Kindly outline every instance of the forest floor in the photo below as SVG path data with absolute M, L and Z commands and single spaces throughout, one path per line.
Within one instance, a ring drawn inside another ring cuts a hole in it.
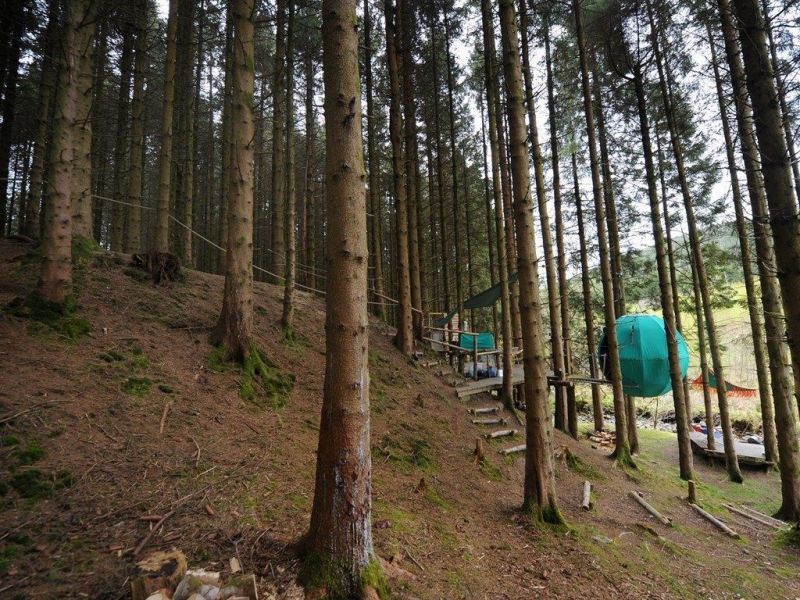
M 294 581 L 298 564 L 291 545 L 307 528 L 311 504 L 324 367 L 324 302 L 298 292 L 296 339 L 285 342 L 279 324 L 281 287 L 256 283 L 256 329 L 259 343 L 276 368 L 297 378 L 284 404 L 278 397 L 241 399 L 242 374 L 213 360 L 207 334 L 220 309 L 223 278 L 189 270 L 184 281 L 157 288 L 108 253 L 77 259 L 78 326 L 90 324 L 90 332 L 72 341 L 50 327 L 3 312 L 0 316 L 0 597 L 10 600 L 28 598 L 126 598 L 136 549 L 153 525 L 141 516 L 171 514 L 142 551 L 176 546 L 187 554 L 191 565 L 225 570 L 234 555 L 258 579 L 263 598 L 303 598 Z M 554 448 L 560 456 L 568 446 L 576 461 L 556 460 L 558 497 L 569 527 L 532 526 L 517 510 L 521 502 L 524 457 L 504 458 L 496 450 L 524 439 L 487 442 L 487 461 L 474 464 L 475 439 L 485 432 L 471 422 L 466 408 L 495 402 L 487 397 L 460 403 L 444 378 L 401 357 L 391 346 L 391 330 L 373 321 L 370 342 L 375 543 L 378 554 L 409 572 L 392 583 L 397 597 L 426 599 L 635 598 L 800 598 L 800 552 L 779 545 L 774 531 L 726 512 L 723 502 L 748 505 L 768 513 L 779 506 L 778 474 L 747 471 L 745 485 L 727 483 L 724 470 L 696 462 L 701 504 L 740 532 L 742 540 L 729 539 L 690 509 L 683 499 L 686 487 L 678 478 L 674 435 L 643 429 L 637 471 L 614 469 L 605 449 L 554 432 Z M 27 245 L 0 239 L 0 307 L 29 293 L 37 282 L 38 264 Z M 653 520 L 627 494 L 635 489 L 675 522 L 671 529 Z M 594 508 L 586 513 L 579 508 L 584 479 L 594 483 Z

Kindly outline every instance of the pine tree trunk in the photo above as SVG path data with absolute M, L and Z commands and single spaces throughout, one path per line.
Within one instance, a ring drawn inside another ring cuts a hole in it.
M 48 22 L 44 34 L 42 46 L 41 72 L 38 95 L 36 118 L 36 130 L 32 163 L 30 173 L 30 182 L 26 204 L 25 223 L 22 233 L 30 238 L 38 238 L 40 233 L 40 219 L 45 158 L 48 151 L 48 143 L 50 139 L 52 105 L 57 74 L 53 58 L 57 51 L 56 44 L 58 19 L 57 14 L 58 0 L 50 0 L 48 4 Z
M 10 40 L 4 85 L 0 86 L 3 98 L 0 107 L 2 111 L 2 124 L 0 124 L 0 186 L 0 233 L 6 230 L 6 220 L 10 220 L 10 210 L 6 207 L 10 199 L 7 195 L 7 191 L 9 176 L 9 166 L 16 111 L 16 102 L 18 75 L 22 47 L 24 27 L 24 2 L 20 0 L 11 0 L 6 10 L 10 12 L 9 34 Z
M 550 322 L 550 339 L 554 373 L 557 379 L 564 379 L 565 373 L 558 277 L 545 187 L 543 161 L 538 135 L 528 45 L 528 22 L 524 0 L 520 0 L 520 24 L 522 56 L 522 67 L 525 86 L 525 97 L 527 109 L 529 138 L 533 157 L 536 193 L 545 259 L 545 264 Z M 567 406 L 563 385 L 556 385 L 555 390 L 555 426 L 577 439 L 578 431 L 577 410 L 574 402 Z
M 224 63 L 225 67 L 222 124 L 222 139 L 220 191 L 220 197 L 218 217 L 218 230 L 219 244 L 223 247 L 227 247 L 229 235 L 228 228 L 228 220 L 230 188 L 231 137 L 233 74 L 233 34 L 234 26 L 233 19 L 232 0 L 226 0 L 226 38 Z M 224 272 L 226 261 L 224 254 L 218 253 L 218 266 L 220 271 Z M 273 97 L 273 102 L 277 101 Z
M 581 270 L 582 292 L 590 377 L 595 380 L 602 376 L 597 361 L 597 342 L 595 332 L 587 243 L 578 173 L 576 153 L 573 151 L 571 156 L 573 180 L 574 196 L 578 229 Z M 605 427 L 601 393 L 598 385 L 591 384 L 594 431 L 603 431 Z
M 286 138 L 286 117 L 285 113 L 286 103 L 286 26 L 287 0 L 277 0 L 276 11 L 276 20 L 275 49 L 273 75 L 273 125 L 272 182 L 270 212 L 271 216 L 271 238 L 272 246 L 269 261 L 271 271 L 279 276 L 285 273 L 285 220 L 287 207 Z M 273 283 L 280 283 L 277 279 L 273 277 Z
M 373 548 L 371 528 L 371 483 L 367 292 L 368 254 L 358 64 L 358 37 L 356 27 L 355 1 L 350 0 L 323 0 L 323 63 L 326 127 L 326 200 L 328 207 L 328 233 L 327 272 L 339 275 L 327 279 L 326 314 L 326 371 L 316 470 L 316 481 L 310 528 L 306 541 L 307 554 L 301 577 L 310 587 L 340 590 L 343 597 L 363 597 L 366 570 L 373 574 L 380 569 Z
M 513 376 L 514 366 L 512 356 L 513 336 L 511 316 L 512 312 L 504 223 L 504 199 L 501 180 L 497 123 L 499 119 L 496 114 L 498 93 L 493 34 L 494 30 L 490 0 L 481 0 L 484 64 L 488 117 L 489 136 L 492 170 L 492 187 L 494 198 L 494 209 L 498 271 L 501 288 L 501 311 L 503 354 L 503 374 L 501 398 L 507 409 L 513 409 Z
M 314 249 L 315 228 L 314 224 L 315 220 L 314 185 L 315 181 L 314 170 L 314 142 L 315 138 L 314 115 L 314 99 L 315 87 L 313 54 L 307 50 L 305 58 L 305 76 L 306 80 L 305 101 L 305 169 L 304 197 L 305 207 L 304 211 L 305 223 L 303 244 L 304 248 L 304 263 L 308 270 L 305 280 L 306 285 L 316 287 L 314 277 L 315 254 Z
M 481 117 L 481 141 L 484 193 L 484 205 L 486 221 L 487 235 L 489 280 L 492 286 L 497 284 L 496 270 L 497 258 L 496 260 L 495 230 L 493 216 L 492 201 L 493 197 L 490 188 L 490 182 L 488 170 L 488 157 L 486 143 L 486 131 L 484 103 L 484 96 L 481 90 L 478 90 L 477 94 L 479 109 Z M 496 303 L 494 303 L 491 308 L 492 314 L 492 330 L 496 335 L 498 332 L 498 313 Z
M 445 53 L 447 72 L 447 86 L 450 154 L 452 186 L 453 241 L 455 261 L 454 265 L 456 289 L 456 304 L 458 308 L 460 321 L 464 320 L 463 303 L 465 299 L 463 292 L 463 278 L 461 244 L 461 228 L 458 217 L 460 213 L 458 193 L 459 189 L 457 161 L 455 109 L 454 96 L 454 83 L 451 50 L 451 32 L 450 19 L 446 8 L 444 12 L 445 30 Z
M 372 270 L 370 288 L 374 291 L 373 301 L 376 307 L 376 315 L 385 322 L 387 318 L 385 302 L 384 298 L 385 294 L 383 266 L 383 249 L 381 235 L 382 204 L 378 189 L 379 170 L 378 159 L 375 146 L 375 109 L 373 99 L 372 66 L 372 54 L 373 50 L 371 32 L 372 23 L 369 12 L 369 2 L 364 2 L 365 82 L 367 106 L 366 121 L 367 125 L 368 179 L 369 207 L 371 218 L 369 230 L 370 254 Z
M 164 94 L 162 116 L 162 142 L 159 164 L 158 195 L 155 238 L 154 243 L 155 250 L 161 252 L 168 252 L 170 247 L 170 202 L 173 144 L 173 119 L 175 92 L 177 42 L 178 0 L 169 0 L 169 14 L 167 26 L 167 47 L 164 70 Z
M 399 35 L 398 42 L 402 56 L 402 84 L 405 151 L 406 192 L 408 208 L 408 226 L 410 273 L 411 301 L 414 310 L 412 316 L 414 337 L 420 337 L 422 330 L 422 293 L 419 222 L 421 196 L 417 137 L 416 104 L 414 93 L 414 63 L 412 53 L 413 31 L 414 24 L 413 5 L 407 0 L 397 0 L 399 18 Z
M 594 97 L 600 155 L 600 167 L 602 178 L 604 205 L 609 239 L 609 256 L 611 268 L 611 278 L 614 295 L 615 316 L 619 318 L 626 313 L 625 297 L 622 273 L 621 252 L 615 200 L 613 190 L 613 184 L 606 132 L 601 82 L 598 73 L 596 61 L 594 61 L 592 72 L 593 93 Z M 639 447 L 636 414 L 635 396 L 625 394 L 626 418 L 630 448 L 632 453 L 638 453 Z
M 600 259 L 600 272 L 603 290 L 604 304 L 605 330 L 608 348 L 607 359 L 609 363 L 613 392 L 615 416 L 616 446 L 613 457 L 622 464 L 632 464 L 627 431 L 627 420 L 625 400 L 623 392 L 619 357 L 613 287 L 610 266 L 604 202 L 602 191 L 599 160 L 597 154 L 594 115 L 590 86 L 587 51 L 581 12 L 581 0 L 573 0 L 573 9 L 576 25 L 576 33 L 579 50 L 583 99 L 586 122 L 596 220 Z
M 792 118 L 786 100 L 785 83 L 777 53 L 777 48 L 775 44 L 770 20 L 768 0 L 761 0 L 761 7 L 763 12 L 764 24 L 770 51 L 771 65 L 775 78 L 776 89 L 778 96 L 782 118 L 782 124 L 791 163 L 796 201 L 800 196 L 800 166 L 797 159 L 794 136 L 792 129 Z
M 123 40 L 120 67 L 121 76 L 117 104 L 117 124 L 115 141 L 113 179 L 114 199 L 111 209 L 112 216 L 111 231 L 111 247 L 113 251 L 122 252 L 124 245 L 124 231 L 126 207 L 119 202 L 126 202 L 126 188 L 125 175 L 128 171 L 127 165 L 129 100 L 131 79 L 133 47 L 133 33 L 129 23 L 125 23 L 122 34 Z
M 702 307 L 702 299 L 697 271 L 692 260 L 691 253 L 687 251 L 688 257 L 691 267 L 694 292 L 694 300 L 695 316 L 698 339 L 698 343 L 700 359 L 700 366 L 703 389 L 704 408 L 707 433 L 707 445 L 709 450 L 716 450 L 716 444 L 713 405 L 711 397 L 709 381 L 709 372 L 706 346 L 705 325 Z
M 284 328 L 290 331 L 293 324 L 294 302 L 294 293 L 296 274 L 296 177 L 295 173 L 294 120 L 294 60 L 295 4 L 294 0 L 288 0 L 288 18 L 286 56 L 286 180 L 287 187 L 286 206 L 286 220 L 283 234 L 286 253 L 284 276 L 284 285 L 283 308 L 281 323 Z
M 142 214 L 141 210 L 143 171 L 144 115 L 144 87 L 148 48 L 147 39 L 147 0 L 139 0 L 137 8 L 136 21 L 136 33 L 131 124 L 130 162 L 127 200 L 131 206 L 128 207 L 128 227 L 125 250 L 128 253 L 138 253 L 142 250 L 141 237 L 141 222 Z
M 54 106 L 53 132 L 49 147 L 45 190 L 46 216 L 41 250 L 42 264 L 37 292 L 44 301 L 64 305 L 72 291 L 72 275 L 71 246 L 72 238 L 71 181 L 74 146 L 73 134 L 77 107 L 77 85 L 79 58 L 78 38 L 81 19 L 88 7 L 90 0 L 70 0 L 63 5 L 65 19 L 55 56 L 59 69 L 59 75 Z
M 80 53 L 78 66 L 76 119 L 73 140 L 75 152 L 73 159 L 73 170 L 71 184 L 73 223 L 72 221 L 73 235 L 91 239 L 93 234 L 91 153 L 92 135 L 93 66 L 94 62 L 93 50 L 97 7 L 96 2 L 89 2 L 86 14 L 81 16 L 82 25 L 78 31 L 77 42 Z
M 201 159 L 199 149 L 199 143 L 201 134 L 200 124 L 201 89 L 203 72 L 206 11 L 205 0 L 201 0 L 199 6 L 199 13 L 197 21 L 197 36 L 194 53 L 196 55 L 193 87 L 194 85 L 191 124 L 192 141 L 191 150 L 191 159 L 188 163 L 187 167 L 190 171 L 192 185 L 191 222 L 193 229 L 208 237 L 204 217 L 206 212 L 205 203 L 208 197 L 201 197 L 200 191 L 201 179 Z M 203 245 L 193 243 L 193 233 L 187 230 L 185 239 L 189 247 L 189 253 L 190 263 L 194 268 L 201 269 L 200 262 Z M 128 243 L 128 237 L 130 229 L 130 222 L 126 233 L 126 246 Z
M 396 272 L 398 278 L 397 333 L 394 343 L 402 353 L 409 356 L 413 353 L 413 327 L 411 306 L 411 295 L 408 228 L 408 207 L 405 180 L 408 174 L 404 171 L 405 162 L 403 150 L 403 128 L 400 103 L 400 80 L 398 64 L 397 42 L 398 36 L 392 0 L 385 0 L 384 8 L 387 60 L 390 84 L 390 135 L 392 150 L 393 191 L 395 199 L 395 210 L 397 255 Z
M 769 369 L 767 359 L 766 339 L 762 314 L 759 308 L 759 303 L 752 266 L 753 262 L 738 177 L 738 169 L 734 153 L 734 144 L 727 113 L 727 104 L 718 65 L 715 45 L 710 26 L 707 22 L 706 27 L 710 47 L 722 128 L 731 183 L 732 196 L 736 218 L 736 225 L 739 242 L 744 280 L 753 340 L 753 348 L 757 374 L 766 460 L 777 463 L 778 453 L 772 396 L 769 380 Z
M 447 222 L 445 218 L 445 198 L 444 173 L 442 157 L 444 153 L 441 136 L 440 102 L 439 93 L 440 89 L 439 80 L 437 39 L 438 12 L 435 3 L 430 3 L 430 29 L 433 87 L 434 129 L 434 140 L 436 155 L 436 194 L 438 202 L 438 216 L 440 252 L 442 283 L 442 305 L 443 312 L 448 313 L 452 308 L 451 304 L 449 267 L 451 260 L 449 253 L 449 240 Z M 449 329 L 449 323 L 444 326 Z
M 734 4 L 738 19 L 742 26 L 741 44 L 743 64 L 739 57 L 736 30 L 728 0 L 718 0 L 725 41 L 726 55 L 731 72 L 740 134 L 753 212 L 753 223 L 759 225 L 755 232 L 763 301 L 780 463 L 782 504 L 779 514 L 790 520 L 800 520 L 800 442 L 798 438 L 797 415 L 791 403 L 792 382 L 786 356 L 780 345 L 785 325 L 795 367 L 800 353 L 800 306 L 795 302 L 784 302 L 787 319 L 780 319 L 781 296 L 775 286 L 775 271 L 784 298 L 797 298 L 800 285 L 800 220 L 793 205 L 791 168 L 788 162 L 788 151 L 780 129 L 782 124 L 776 101 L 776 90 L 768 70 L 762 69 L 767 62 L 766 36 L 756 0 L 737 0 Z M 748 90 L 752 104 L 752 115 L 759 144 L 763 181 L 758 178 L 758 157 L 747 98 Z M 769 220 L 775 244 L 774 250 L 777 268 L 769 262 L 769 237 L 766 233 L 769 204 Z
M 661 139 L 657 120 L 654 124 L 658 158 L 658 169 L 662 199 L 662 206 L 664 214 L 664 219 L 670 280 L 673 306 L 680 307 L 680 296 L 675 259 L 676 253 L 673 242 L 672 233 L 672 220 L 667 199 L 668 198 L 665 173 L 664 158 L 661 145 Z M 684 378 L 684 397 L 686 405 L 687 418 L 691 422 L 693 410 L 691 403 L 689 383 L 687 378 Z M 676 327 L 679 331 L 683 331 L 682 319 L 680 310 L 675 310 Z
M 689 433 L 689 424 L 684 395 L 683 376 L 681 372 L 678 347 L 676 315 L 677 309 L 672 292 L 667 253 L 661 213 L 647 110 L 647 100 L 641 63 L 636 62 L 633 67 L 634 84 L 636 96 L 645 165 L 651 221 L 655 246 L 661 308 L 664 322 L 667 352 L 677 430 L 680 477 L 685 480 L 693 480 L 693 458 Z
M 549 14 L 544 15 L 543 31 L 545 47 L 545 59 L 547 75 L 548 107 L 551 153 L 551 164 L 555 219 L 557 258 L 558 292 L 560 309 L 561 329 L 564 359 L 564 371 L 567 376 L 573 372 L 569 307 L 569 286 L 567 270 L 567 257 L 564 236 L 564 221 L 562 203 L 560 173 L 558 131 L 554 89 L 554 83 L 550 43 L 550 31 Z M 574 385 L 570 385 L 567 389 L 567 405 L 570 430 L 577 427 L 577 411 Z M 602 428 L 602 413 L 601 416 L 601 430 Z
M 673 113 L 672 97 L 665 74 L 665 67 L 669 68 L 662 60 L 661 53 L 650 1 L 647 5 L 653 44 L 653 51 L 659 77 L 659 83 L 665 115 L 667 121 L 673 153 L 685 211 L 691 251 L 699 282 L 714 373 L 718 381 L 725 382 L 721 351 L 717 337 L 714 309 L 712 305 L 699 231 L 697 226 L 693 202 L 689 188 L 683 160 L 683 151 Z M 721 385 L 716 388 L 720 414 L 727 470 L 730 479 L 735 482 L 742 482 L 742 477 L 739 467 L 731 425 L 725 385 Z
M 114 137 L 107 132 L 111 118 L 108 112 L 105 88 L 105 82 L 108 75 L 108 32 L 109 28 L 108 19 L 101 17 L 96 25 L 96 35 L 97 41 L 94 54 L 94 77 L 93 94 L 94 120 L 92 131 L 92 185 L 95 196 L 92 209 L 93 229 L 93 238 L 99 242 L 103 237 L 105 223 L 104 218 L 105 201 L 101 198 L 108 196 L 114 192 L 108 192 L 107 175 L 109 138 Z
M 254 0 L 231 0 L 234 23 L 232 66 L 233 70 L 231 97 L 231 121 L 232 127 L 229 181 L 230 197 L 228 203 L 228 236 L 224 293 L 222 310 L 213 337 L 215 343 L 222 346 L 226 357 L 245 363 L 257 349 L 253 345 L 253 271 L 252 267 L 253 211 L 254 118 L 252 100 L 254 92 L 254 23 L 255 15 Z
M 515 222 L 517 234 L 518 264 L 520 296 L 520 311 L 523 324 L 523 338 L 526 410 L 526 458 L 523 510 L 529 511 L 538 519 L 553 523 L 564 522 L 557 507 L 550 438 L 549 389 L 542 331 L 533 212 L 533 200 L 530 191 L 529 164 L 523 88 L 519 52 L 519 39 L 515 20 L 513 0 L 500 0 L 500 17 L 509 122 Z

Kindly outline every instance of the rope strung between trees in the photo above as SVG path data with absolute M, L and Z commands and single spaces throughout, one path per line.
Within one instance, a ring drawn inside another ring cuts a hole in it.
M 221 252 L 226 253 L 226 250 L 214 242 L 193 229 L 169 213 L 170 219 L 186 229 L 196 236 Z M 147 206 L 135 204 L 103 196 L 92 194 L 92 197 L 106 201 L 132 207 L 138 207 L 145 210 L 153 211 L 157 210 Z M 324 296 L 327 292 L 296 282 L 295 286 L 301 289 Z M 264 273 L 285 282 L 285 277 L 281 276 L 261 267 L 257 265 L 253 264 L 254 270 Z M 387 296 L 380 295 L 380 297 L 394 304 L 398 304 L 398 301 Z M 382 302 L 368 301 L 368 304 L 375 305 L 382 305 Z M 318 275 L 324 279 L 325 275 Z

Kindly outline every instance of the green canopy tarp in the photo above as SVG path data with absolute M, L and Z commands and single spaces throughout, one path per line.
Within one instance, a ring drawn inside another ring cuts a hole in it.
M 667 393 L 672 389 L 667 351 L 666 334 L 663 319 L 655 315 L 641 314 L 621 316 L 616 322 L 620 362 L 622 373 L 623 387 L 626 394 L 637 397 L 656 397 Z M 676 332 L 681 373 L 682 377 L 686 377 L 689 361 L 688 348 L 685 339 L 680 332 Z M 605 359 L 607 352 L 607 340 L 605 334 L 601 338 L 598 350 L 606 378 L 610 379 L 610 366 Z
M 489 307 L 493 306 L 500 299 L 501 289 L 501 284 L 499 283 L 473 296 L 464 302 L 463 309 L 475 309 Z M 436 321 L 436 327 L 444 327 L 458 311 L 458 308 L 453 309 L 445 316 Z M 509 277 L 509 284 L 515 283 L 519 280 L 516 272 Z
M 459 337 L 459 346 L 463 349 L 470 351 L 475 350 L 475 339 L 477 336 L 477 350 L 480 351 L 495 350 L 495 344 L 494 335 L 490 332 L 481 332 L 476 334 L 472 333 L 461 333 Z

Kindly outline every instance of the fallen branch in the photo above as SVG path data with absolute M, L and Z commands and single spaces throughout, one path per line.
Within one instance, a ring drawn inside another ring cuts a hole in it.
M 581 505 L 582 509 L 587 511 L 591 509 L 592 502 L 591 501 L 591 492 L 592 488 L 591 484 L 588 480 L 584 482 L 583 491 L 583 497 Z
M 45 408 L 51 405 L 61 403 L 67 402 L 70 400 L 53 400 L 41 403 L 28 408 L 6 416 L 4 417 L 0 417 L 0 424 L 3 424 L 7 422 L 12 421 L 19 417 L 29 413 L 40 409 Z
M 526 450 L 526 444 L 515 446 L 506 449 L 500 450 L 501 454 L 506 455 L 506 456 L 515 453 L 522 452 Z
M 196 447 L 195 464 L 195 468 L 197 468 L 199 464 L 201 450 L 199 445 L 194 438 L 190 436 L 191 441 L 193 442 Z
M 162 414 L 160 422 L 159 434 L 163 434 L 167 417 L 172 404 L 174 400 L 169 400 L 165 405 Z
M 672 520 L 664 516 L 646 501 L 644 499 L 641 493 L 632 491 L 628 494 L 633 498 L 654 517 L 668 527 L 672 527 Z
M 783 528 L 787 526 L 787 523 L 785 522 L 770 516 L 744 505 L 741 505 L 741 509 L 748 513 L 758 517 L 771 523 L 778 528 Z
M 406 554 L 411 561 L 422 571 L 424 572 L 426 570 L 424 566 L 413 556 L 407 547 L 405 549 Z
M 153 527 L 142 540 L 133 552 L 134 557 L 142 551 L 154 534 L 163 524 L 166 520 L 174 514 L 177 509 L 176 507 L 167 513 L 159 520 L 156 523 Z
M 740 539 L 740 535 L 734 531 L 724 523 L 694 503 L 690 503 L 690 505 L 695 511 L 713 524 L 719 529 L 731 537 L 736 539 Z

